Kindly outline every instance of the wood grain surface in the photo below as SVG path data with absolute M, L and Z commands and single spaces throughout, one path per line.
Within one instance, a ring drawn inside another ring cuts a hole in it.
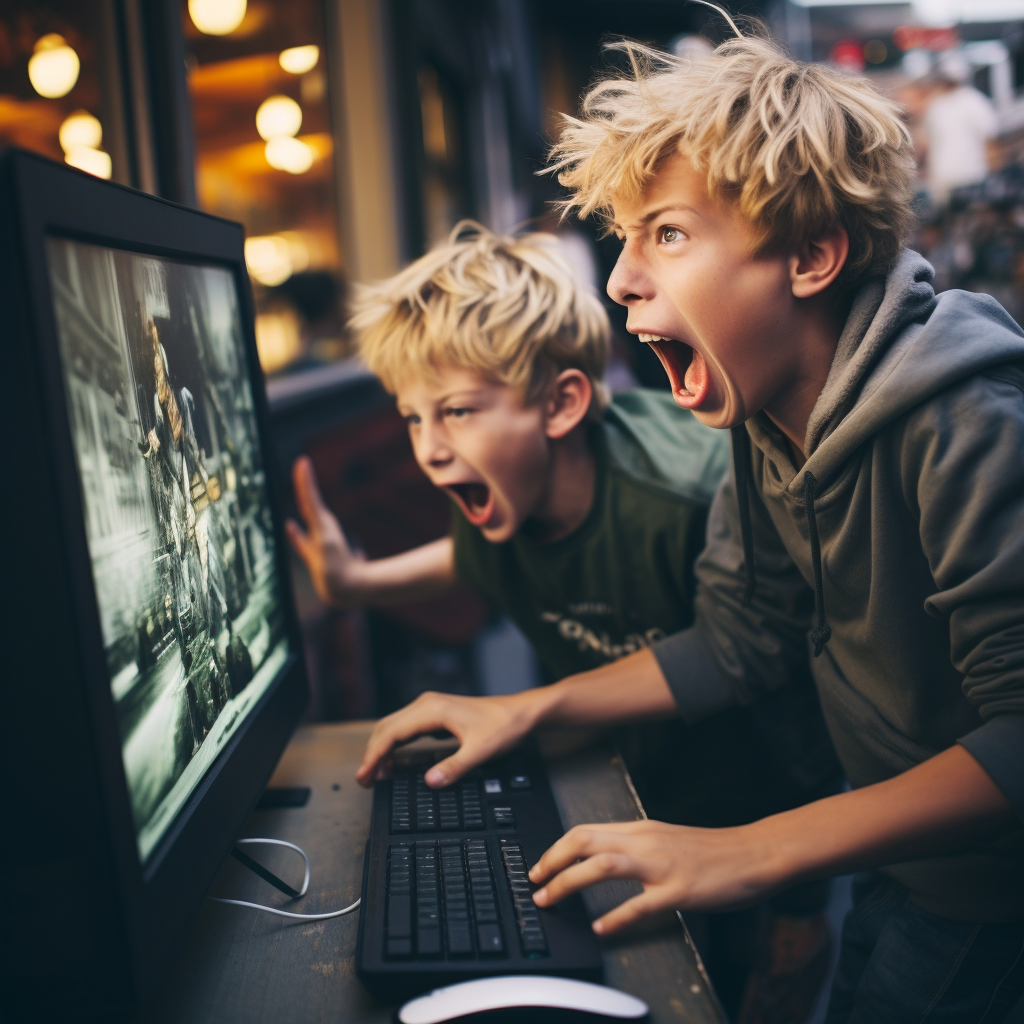
M 294 922 L 252 910 L 204 901 L 159 991 L 135 1017 L 137 1024 L 384 1024 L 391 1021 L 395 1006 L 379 1004 L 366 993 L 353 973 L 358 913 L 323 922 Z M 354 777 L 372 722 L 311 725 L 298 730 L 270 782 L 273 787 L 310 786 L 311 796 L 305 807 L 256 811 L 245 825 L 243 836 L 285 839 L 302 847 L 311 858 L 311 880 L 307 897 L 293 902 L 228 857 L 209 894 L 268 904 L 303 913 L 325 912 L 347 906 L 359 896 L 365 842 L 368 835 L 371 794 L 355 784 Z M 651 1023 L 686 1022 L 721 1024 L 724 1020 L 681 924 L 675 920 L 663 931 L 604 942 L 606 983 L 642 997 L 651 1007 Z M 587 821 L 632 820 L 643 816 L 625 772 L 605 740 L 598 740 L 578 749 L 551 739 L 544 744 L 553 788 L 566 827 Z M 249 852 L 296 887 L 302 880 L 302 864 L 297 854 L 271 847 L 248 847 Z M 587 894 L 587 908 L 594 916 L 639 890 L 628 883 L 606 883 Z

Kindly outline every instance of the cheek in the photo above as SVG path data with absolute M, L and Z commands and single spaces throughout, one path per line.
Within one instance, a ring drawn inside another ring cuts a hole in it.
M 547 448 L 542 431 L 537 428 L 536 423 L 509 424 L 498 440 L 491 463 L 495 485 L 502 491 L 505 498 L 515 507 L 529 505 L 544 486 L 547 461 Z

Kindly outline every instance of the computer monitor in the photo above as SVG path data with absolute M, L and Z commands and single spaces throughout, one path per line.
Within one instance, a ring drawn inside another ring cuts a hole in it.
M 8 326 L 3 365 L 3 418 L 9 461 L 5 525 L 8 601 L 3 642 L 8 806 L 3 876 L 16 888 L 7 933 L 27 938 L 5 965 L 5 1003 L 36 1013 L 106 1014 L 131 1005 L 152 988 L 262 790 L 306 703 L 307 689 L 289 586 L 279 498 L 240 227 L 14 150 L 3 157 L 0 226 L 0 310 Z

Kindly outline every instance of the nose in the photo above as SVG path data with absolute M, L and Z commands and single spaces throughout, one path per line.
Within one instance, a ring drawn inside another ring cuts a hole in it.
M 653 285 L 635 244 L 627 240 L 619 256 L 608 282 L 607 292 L 614 301 L 628 307 L 640 301 L 653 298 L 654 292 Z
M 413 442 L 414 452 L 417 462 L 424 468 L 440 469 L 450 464 L 454 457 L 453 453 L 441 431 L 429 419 L 425 418 L 414 433 Z

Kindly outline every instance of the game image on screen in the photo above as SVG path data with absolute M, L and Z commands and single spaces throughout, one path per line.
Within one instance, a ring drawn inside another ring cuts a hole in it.
M 213 762 L 284 664 L 289 649 L 274 557 L 274 538 L 234 279 L 227 269 L 159 258 L 51 237 L 47 250 L 68 409 L 81 486 L 94 583 L 140 858 L 145 861 Z

